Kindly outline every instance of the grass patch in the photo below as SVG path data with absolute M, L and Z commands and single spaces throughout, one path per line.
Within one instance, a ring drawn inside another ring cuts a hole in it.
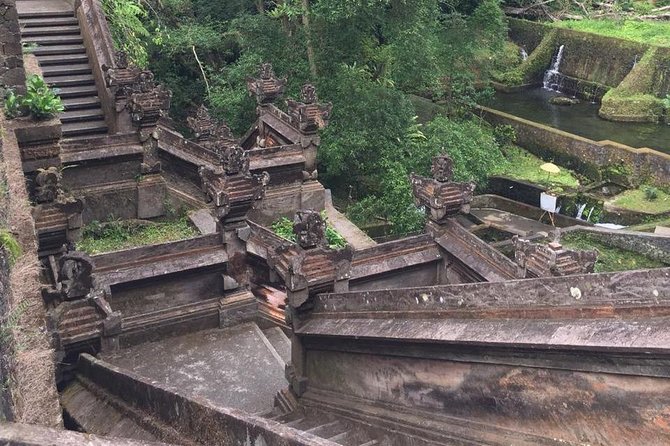
M 540 169 L 540 166 L 546 163 L 544 160 L 516 146 L 509 146 L 505 148 L 504 152 L 508 162 L 491 173 L 495 175 L 502 175 L 516 179 L 525 181 L 551 188 L 561 187 L 562 188 L 577 188 L 580 183 L 574 173 L 564 168 L 557 174 L 550 174 Z
M 13 235 L 6 230 L 0 228 L 0 245 L 7 253 L 9 257 L 9 261 L 10 267 L 21 256 L 22 250 L 20 245 Z
M 648 44 L 667 47 L 670 47 L 670 24 L 668 23 L 635 20 L 591 19 L 586 19 L 582 20 L 566 20 L 553 23 L 553 26 L 580 31 L 588 32 L 610 37 L 622 39 L 644 44 Z
M 636 212 L 655 214 L 660 214 L 670 212 L 670 195 L 662 190 L 658 189 L 654 189 L 655 198 L 650 199 L 649 190 L 654 188 L 647 188 L 646 190 L 644 186 L 641 188 L 627 191 L 615 197 L 610 203 L 619 208 L 625 209 Z
M 611 272 L 641 269 L 661 268 L 667 266 L 663 263 L 640 254 L 628 251 L 615 247 L 607 245 L 595 238 L 589 235 L 581 233 L 567 233 L 560 239 L 564 247 L 573 249 L 584 250 L 596 249 L 599 252 L 598 259 L 595 265 L 595 272 Z
M 283 238 L 292 242 L 296 242 L 296 236 L 293 231 L 293 223 L 289 218 L 283 217 L 272 223 L 271 228 L 274 233 Z M 326 238 L 329 248 L 336 249 L 344 248 L 347 244 L 346 240 L 327 222 L 324 211 L 321 216 L 326 222 Z
M 92 222 L 84 228 L 82 240 L 76 244 L 78 249 L 90 254 L 96 254 L 113 251 L 191 238 L 200 234 L 191 224 L 187 217 L 183 216 L 175 220 L 155 221 L 140 221 L 136 220 L 122 221 L 114 221 L 102 223 Z

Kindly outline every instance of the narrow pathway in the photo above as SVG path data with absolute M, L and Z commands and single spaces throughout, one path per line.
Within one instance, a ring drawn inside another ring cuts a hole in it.
M 68 2 L 60 0 L 52 1 L 18 0 L 17 5 L 23 45 L 36 56 L 47 83 L 56 89 L 66 109 L 60 116 L 63 126 L 63 138 L 69 139 L 103 135 L 108 133 L 97 89 L 81 34 L 79 24 L 72 7 Z
M 542 232 L 549 234 L 556 229 L 556 228 L 538 221 L 504 211 L 490 208 L 482 208 L 480 209 L 472 209 L 471 214 L 478 218 L 478 219 L 494 228 L 512 233 L 524 237 Z
M 325 209 L 328 221 L 339 234 L 343 236 L 352 247 L 356 251 L 372 247 L 378 244 L 364 232 L 350 221 L 333 206 L 331 193 L 328 189 L 326 192 Z

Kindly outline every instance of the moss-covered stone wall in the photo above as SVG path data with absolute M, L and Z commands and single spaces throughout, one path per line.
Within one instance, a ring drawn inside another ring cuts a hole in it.
M 515 43 L 528 49 L 534 49 L 526 61 L 514 69 L 497 76 L 497 80 L 509 87 L 539 82 L 544 72 L 549 66 L 560 45 L 564 45 L 563 58 L 559 70 L 567 78 L 566 93 L 575 95 L 591 100 L 601 100 L 600 116 L 613 121 L 647 122 L 669 121 L 667 102 L 663 100 L 670 92 L 670 48 L 658 47 L 616 38 L 607 37 L 591 33 L 553 27 L 549 25 L 517 19 L 509 19 L 509 36 Z
M 552 159 L 558 164 L 580 173 L 594 181 L 600 181 L 607 170 L 615 166 L 626 166 L 638 181 L 645 181 L 660 186 L 670 185 L 670 155 L 646 148 L 637 149 L 610 141 L 595 141 L 562 131 L 551 127 L 516 117 L 506 113 L 480 106 L 483 118 L 494 125 L 510 125 L 516 130 L 517 144 L 538 156 L 547 159 Z

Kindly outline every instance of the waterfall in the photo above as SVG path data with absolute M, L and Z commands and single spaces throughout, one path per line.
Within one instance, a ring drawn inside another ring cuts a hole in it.
M 583 204 L 581 206 L 580 204 L 576 217 L 574 218 L 578 219 L 581 219 L 584 211 L 587 206 L 587 204 Z
M 640 57 L 636 54 L 634 58 L 633 64 L 632 68 L 634 69 L 636 66 L 638 62 L 638 57 Z
M 561 45 L 556 56 L 555 57 L 552 62 L 551 68 L 545 72 L 543 82 L 543 88 L 545 89 L 559 91 L 560 85 L 560 74 L 559 70 L 562 59 L 564 49 L 564 45 Z
M 595 206 L 593 206 L 590 210 L 587 216 L 586 221 L 589 222 L 592 214 L 595 208 Z
M 524 47 L 520 47 L 520 55 L 523 61 L 527 60 L 528 56 L 528 54 Z

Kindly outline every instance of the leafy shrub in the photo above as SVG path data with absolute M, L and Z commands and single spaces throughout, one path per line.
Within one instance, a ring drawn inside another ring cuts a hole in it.
M 9 261 L 10 265 L 14 263 L 22 253 L 22 249 L 18 242 L 11 233 L 6 230 L 0 230 L 0 245 L 7 253 L 9 257 Z
M 10 119 L 24 114 L 29 115 L 38 120 L 48 119 L 63 111 L 64 109 L 61 99 L 48 85 L 40 75 L 31 75 L 26 82 L 27 91 L 25 96 L 16 95 L 12 90 L 8 91 L 5 100 L 5 112 Z
M 656 187 L 650 186 L 643 186 L 642 189 L 644 193 L 645 199 L 648 201 L 653 201 L 657 199 L 659 195 L 659 191 Z
M 40 75 L 31 75 L 27 80 L 27 92 L 23 99 L 23 104 L 27 109 L 29 114 L 38 120 L 50 118 L 63 111 L 64 107 L 60 98 L 48 85 Z
M 140 0 L 103 0 L 102 5 L 115 43 L 118 48 L 124 50 L 135 64 L 141 67 L 147 66 L 148 62 L 148 57 L 145 45 L 144 40 L 150 37 L 150 33 L 145 26 L 142 20 L 147 17 L 147 12 L 144 6 Z
M 8 119 L 12 119 L 21 115 L 22 111 L 22 96 L 17 96 L 13 90 L 7 90 L 4 106 L 5 110 L 5 114 Z
M 496 141 L 500 147 L 505 147 L 513 144 L 516 140 L 517 135 L 515 129 L 510 125 L 499 125 L 494 127 L 493 132 L 493 136 Z

